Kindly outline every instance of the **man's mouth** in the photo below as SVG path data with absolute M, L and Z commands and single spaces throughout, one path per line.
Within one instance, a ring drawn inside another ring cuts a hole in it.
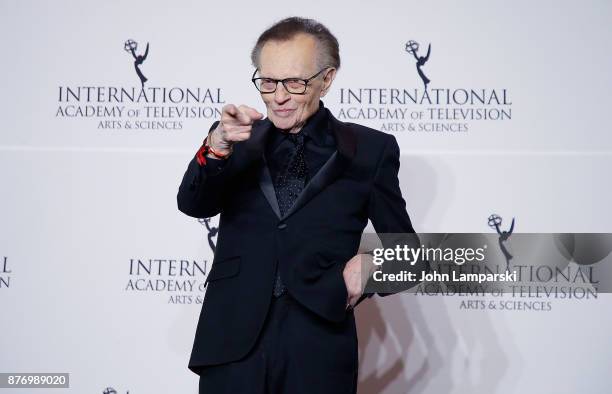
M 294 109 L 276 109 L 278 110 L 273 110 L 276 115 L 280 117 L 287 117 L 291 115 L 293 113 Z

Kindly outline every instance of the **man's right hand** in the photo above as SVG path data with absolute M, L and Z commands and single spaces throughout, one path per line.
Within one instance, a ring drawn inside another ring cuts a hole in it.
M 222 109 L 222 113 L 220 121 L 216 128 L 211 133 L 209 141 L 210 146 L 217 152 L 221 154 L 228 154 L 231 150 L 232 145 L 237 142 L 246 140 L 250 138 L 253 123 L 257 120 L 261 119 L 265 116 L 253 108 L 244 105 L 236 106 L 232 104 L 227 104 Z

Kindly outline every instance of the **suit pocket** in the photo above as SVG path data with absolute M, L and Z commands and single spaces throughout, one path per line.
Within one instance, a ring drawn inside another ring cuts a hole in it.
M 319 253 L 315 253 L 312 258 L 307 260 L 303 265 L 298 266 L 299 274 L 306 282 L 313 282 L 319 280 L 326 272 L 331 270 L 333 266 L 339 262 L 336 260 L 332 260 L 325 257 Z
M 214 262 L 212 268 L 207 277 L 206 282 L 209 282 L 224 278 L 229 278 L 235 276 L 239 273 L 240 269 L 241 257 L 239 256 L 234 256 L 225 259 Z
M 320 252 L 315 253 L 317 264 L 320 268 L 326 269 L 340 262 L 335 256 L 327 256 L 327 255 Z

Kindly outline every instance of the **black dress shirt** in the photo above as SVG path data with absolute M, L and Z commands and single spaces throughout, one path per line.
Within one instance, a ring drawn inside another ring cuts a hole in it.
M 307 121 L 299 133 L 304 135 L 304 146 L 306 163 L 308 167 L 309 177 L 306 181 L 307 183 L 332 155 L 335 150 L 336 146 L 335 140 L 331 132 L 328 128 L 327 112 L 320 100 L 318 110 Z M 295 146 L 288 137 L 288 133 L 273 126 L 268 140 L 266 146 L 265 155 L 272 180 L 275 182 L 277 176 L 287 161 L 289 156 L 294 152 Z

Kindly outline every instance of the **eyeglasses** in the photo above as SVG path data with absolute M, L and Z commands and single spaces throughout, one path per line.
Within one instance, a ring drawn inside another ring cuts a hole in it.
M 318 76 L 329 67 L 325 67 L 314 75 L 307 79 L 295 78 L 288 78 L 280 80 L 269 78 L 254 78 L 258 70 L 256 68 L 251 79 L 255 86 L 261 93 L 266 94 L 275 92 L 279 82 L 281 82 L 285 88 L 289 93 L 302 95 L 306 93 L 306 89 L 309 82 Z

